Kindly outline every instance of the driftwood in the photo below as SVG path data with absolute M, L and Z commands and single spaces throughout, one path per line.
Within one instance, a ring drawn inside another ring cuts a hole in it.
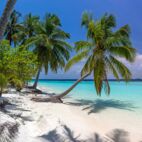
M 29 93 L 40 94 L 47 94 L 47 93 L 42 91 L 42 90 L 37 88 L 33 88 L 33 86 L 25 86 L 25 88 L 29 90 Z
M 48 102 L 59 103 L 63 103 L 63 101 L 59 98 L 52 96 L 35 96 L 37 97 L 32 97 L 31 100 L 37 102 Z

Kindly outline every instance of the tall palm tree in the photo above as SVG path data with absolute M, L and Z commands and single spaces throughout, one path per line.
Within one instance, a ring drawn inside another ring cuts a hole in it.
M 68 70 L 71 66 L 84 59 L 86 59 L 85 65 L 84 66 L 81 71 L 81 78 L 74 83 L 69 89 L 62 93 L 58 95 L 56 95 L 57 98 L 61 98 L 68 94 L 78 83 L 91 74 L 93 74 L 96 91 L 98 95 L 101 95 L 102 88 L 104 88 L 107 94 L 111 93 L 110 92 L 110 88 L 108 80 L 108 73 L 112 73 L 116 79 L 122 78 L 126 81 L 128 81 L 131 77 L 131 73 L 127 67 L 123 64 L 119 58 L 123 58 L 129 62 L 133 62 L 135 57 L 135 49 L 133 48 L 129 37 L 130 33 L 130 29 L 128 25 L 126 25 L 117 30 L 113 29 L 116 28 L 116 24 L 115 17 L 112 15 L 105 14 L 101 19 L 97 21 L 93 20 L 93 16 L 86 12 L 83 14 L 82 21 L 82 26 L 86 27 L 87 33 L 87 41 L 82 41 L 76 42 L 75 47 L 77 53 L 67 64 L 64 70 Z
M 45 72 L 47 75 L 49 67 L 53 72 L 58 72 L 56 71 L 60 68 L 62 69 L 65 65 L 66 60 L 70 59 L 69 58 L 70 53 L 69 52 L 71 48 L 71 47 L 65 40 L 69 38 L 70 36 L 68 33 L 64 32 L 61 28 L 61 24 L 59 19 L 56 15 L 48 14 L 47 14 L 44 22 L 42 22 L 38 23 L 35 27 L 36 32 L 34 36 L 29 39 L 26 44 L 28 45 L 32 45 L 32 43 L 35 47 L 33 50 L 34 53 L 37 54 L 38 58 L 39 66 L 38 72 L 33 87 L 36 88 L 37 86 L 38 81 L 40 73 L 43 67 L 45 70 Z M 32 47 L 33 49 L 33 46 Z
M 15 10 L 13 10 L 13 13 L 12 11 L 11 15 L 9 19 L 9 23 L 8 21 L 7 27 L 5 33 L 5 37 L 8 41 L 9 39 L 10 45 L 11 45 L 16 42 L 16 38 L 17 40 L 16 35 L 19 31 L 19 27 L 21 27 L 21 25 L 19 23 L 19 16 L 20 18 L 21 14 Z
M 14 7 L 14 5 L 15 5 L 17 0 L 8 0 L 6 4 L 6 6 L 2 15 L 0 19 L 0 42 L 3 38 L 3 37 L 6 27 L 8 23 L 9 18 Z

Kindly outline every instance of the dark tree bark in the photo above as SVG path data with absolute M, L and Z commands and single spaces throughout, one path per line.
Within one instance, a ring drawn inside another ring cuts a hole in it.
M 2 97 L 2 88 L 0 88 L 0 97 Z
M 55 96 L 56 98 L 61 99 L 64 97 L 70 92 L 83 80 L 91 74 L 89 73 L 87 74 L 86 74 L 79 79 L 69 88 L 64 92 L 60 94 Z
M 41 67 L 39 67 L 36 78 L 34 83 L 33 88 L 36 89 L 37 87 L 38 82 L 40 73 L 41 71 Z
M 63 98 L 70 92 L 83 80 L 88 76 L 91 74 L 89 73 L 83 76 L 79 79 L 68 89 L 62 93 L 58 95 L 54 95 L 46 94 L 49 96 L 46 96 L 42 97 L 44 96 L 39 96 L 31 98 L 31 100 L 35 101 L 36 102 L 54 102 L 63 103 L 62 98 Z
M 14 7 L 14 5 L 15 5 L 17 0 L 7 0 L 7 3 L 4 10 L 2 15 L 0 19 L 0 42 L 3 38 L 3 37 L 6 27 L 8 23 L 9 18 Z

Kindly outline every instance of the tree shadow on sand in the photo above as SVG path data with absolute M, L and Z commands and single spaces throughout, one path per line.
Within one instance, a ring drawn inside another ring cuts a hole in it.
M 63 131 L 62 136 L 60 133 L 59 134 L 57 129 L 55 129 L 46 134 L 40 136 L 39 138 L 46 141 L 51 142 L 130 142 L 129 139 L 129 133 L 122 129 L 116 129 L 112 130 L 109 134 L 107 134 L 104 136 L 100 136 L 99 134 L 95 133 L 87 139 L 84 140 L 80 139 L 80 134 L 79 136 L 75 136 L 75 134 L 70 128 L 65 125 L 62 125 Z
M 130 142 L 128 135 L 129 137 L 129 133 L 126 131 L 122 129 L 114 129 L 113 131 L 108 134 L 105 134 L 107 135 L 103 137 L 96 133 L 95 133 L 93 137 L 88 139 L 82 142 Z
M 109 139 L 115 142 L 130 142 L 129 138 L 128 140 L 129 133 L 126 131 L 122 129 L 116 129 L 114 130 L 110 133 L 106 135 Z
M 78 101 L 71 103 L 73 102 L 69 102 L 65 104 L 77 106 L 84 106 L 83 110 L 87 110 L 89 111 L 88 114 L 94 113 L 98 113 L 106 109 L 111 108 L 121 109 L 130 111 L 134 111 L 135 107 L 136 108 L 132 103 L 116 100 L 106 100 L 98 99 L 93 101 L 89 100 L 76 100 Z
M 59 135 L 56 129 L 55 129 L 51 131 L 47 134 L 43 134 L 45 135 L 40 136 L 41 139 L 46 140 L 50 142 L 64 142 L 65 141 L 63 137 L 62 135 L 61 137 L 60 133 Z
M 5 109 L 4 107 L 2 111 L 13 118 L 18 119 L 16 118 L 20 119 L 19 118 L 24 122 L 25 121 L 34 121 L 34 120 L 29 114 L 25 116 L 23 116 L 23 112 L 31 112 L 31 110 L 27 109 L 25 109 L 13 103 L 8 104 L 10 105 L 5 106 Z
M 75 136 L 75 134 L 69 127 L 65 125 L 61 125 L 61 127 L 63 130 L 63 131 L 62 135 L 58 133 L 58 130 L 56 129 L 53 130 L 48 133 L 41 136 L 40 137 L 41 139 L 46 140 L 49 142 L 81 142 L 79 139 L 80 136 Z

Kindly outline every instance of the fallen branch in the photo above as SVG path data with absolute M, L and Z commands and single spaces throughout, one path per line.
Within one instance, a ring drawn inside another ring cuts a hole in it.
M 48 102 L 59 103 L 63 103 L 63 101 L 59 98 L 52 96 L 35 96 L 37 97 L 32 97 L 31 100 L 37 102 Z

